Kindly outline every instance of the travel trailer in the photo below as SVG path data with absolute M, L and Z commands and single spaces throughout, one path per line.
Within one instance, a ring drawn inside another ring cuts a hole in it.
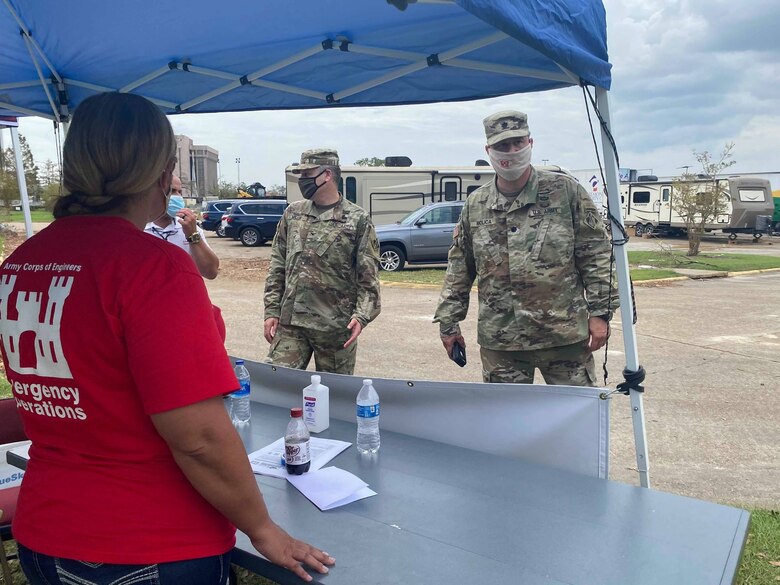
M 770 228 L 769 222 L 774 211 L 771 186 L 769 180 L 752 177 L 733 176 L 725 178 L 716 179 L 718 186 L 728 198 L 722 213 L 712 222 L 704 226 L 706 231 L 721 230 L 732 239 L 736 239 L 738 233 L 744 233 L 759 237 Z M 675 189 L 671 180 L 662 181 L 648 180 L 652 177 L 642 177 L 643 181 L 625 183 L 621 184 L 621 204 L 626 226 L 633 226 L 637 236 L 660 230 L 672 233 L 683 233 L 685 229 L 685 221 L 674 208 Z M 704 179 L 694 181 L 704 188 L 712 182 Z
M 398 222 L 411 212 L 426 204 L 434 202 L 464 200 L 472 191 L 493 178 L 494 172 L 491 166 L 438 167 L 385 166 L 342 166 L 339 191 L 350 201 L 368 211 L 375 225 Z M 289 202 L 301 200 L 302 196 L 297 183 L 298 175 L 291 173 L 295 165 L 286 167 L 286 178 L 287 198 Z
M 347 199 L 368 211 L 375 225 L 391 224 L 401 220 L 410 213 L 426 204 L 438 202 L 463 200 L 477 188 L 494 178 L 494 170 L 486 163 L 474 166 L 452 167 L 413 167 L 408 157 L 387 157 L 385 166 L 376 167 L 366 166 L 342 166 L 339 190 Z M 286 189 L 288 202 L 301 200 L 302 196 L 297 184 L 298 175 L 292 173 L 295 165 L 286 167 Z M 543 166 L 535 168 L 567 174 L 565 170 L 557 166 Z
M 685 220 L 674 210 L 674 178 L 668 177 L 660 179 L 653 175 L 639 175 L 635 169 L 620 169 L 620 189 L 621 209 L 626 227 L 632 227 L 638 236 L 660 231 L 670 234 L 682 234 L 685 230 Z M 704 225 L 707 231 L 721 230 L 733 240 L 737 233 L 746 233 L 758 237 L 769 229 L 774 208 L 770 181 L 761 176 L 740 175 L 716 178 L 718 185 L 729 198 L 722 212 L 713 222 Z M 570 171 L 588 191 L 596 202 L 605 201 L 600 172 L 592 169 Z M 704 186 L 711 184 L 711 180 L 698 179 L 693 182 Z

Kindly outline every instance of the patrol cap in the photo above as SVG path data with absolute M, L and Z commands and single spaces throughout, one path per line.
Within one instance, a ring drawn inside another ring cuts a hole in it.
M 530 135 L 526 114 L 518 111 L 507 110 L 494 113 L 483 120 L 488 147 L 506 139 L 513 138 L 525 137 Z
M 301 171 L 314 168 L 321 166 L 339 166 L 339 158 L 336 150 L 328 148 L 319 148 L 304 151 L 301 155 L 300 164 L 294 167 L 291 171 L 294 174 L 300 174 Z

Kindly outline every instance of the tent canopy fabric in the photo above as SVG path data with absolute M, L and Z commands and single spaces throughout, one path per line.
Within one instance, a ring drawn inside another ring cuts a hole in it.
M 0 115 L 38 115 L 64 120 L 80 101 L 99 91 L 130 91 L 150 98 L 167 113 L 362 106 L 468 100 L 558 88 L 582 83 L 608 89 L 611 82 L 606 43 L 606 17 L 600 0 L 413 0 L 402 10 L 384 0 L 237 0 L 176 2 L 143 0 L 117 3 L 100 0 L 75 0 L 68 2 L 27 2 L 23 0 L 5 0 L 0 9 Z

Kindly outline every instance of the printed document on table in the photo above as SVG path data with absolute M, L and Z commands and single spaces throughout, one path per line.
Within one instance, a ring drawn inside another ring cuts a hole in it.
M 249 455 L 250 463 L 254 473 L 269 476 L 281 478 L 287 478 L 288 474 L 283 460 L 284 456 L 284 438 L 280 438 L 269 445 L 250 454 Z M 352 444 L 350 442 L 312 437 L 310 441 L 311 467 L 310 471 L 317 471 Z
M 287 479 L 294 486 L 308 499 L 323 511 L 335 508 L 365 498 L 377 495 L 363 480 L 351 473 L 336 467 L 328 467 L 320 470 L 297 475 L 288 475 Z

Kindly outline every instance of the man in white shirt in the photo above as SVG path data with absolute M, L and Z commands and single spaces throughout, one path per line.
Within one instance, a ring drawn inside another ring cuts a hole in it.
M 182 182 L 175 174 L 172 178 L 171 195 L 167 214 L 146 225 L 145 232 L 154 235 L 180 247 L 191 255 L 200 273 L 204 278 L 213 279 L 217 277 L 219 266 L 219 259 L 207 243 L 203 230 L 197 224 L 196 216 L 193 211 L 185 207 L 182 195 Z

